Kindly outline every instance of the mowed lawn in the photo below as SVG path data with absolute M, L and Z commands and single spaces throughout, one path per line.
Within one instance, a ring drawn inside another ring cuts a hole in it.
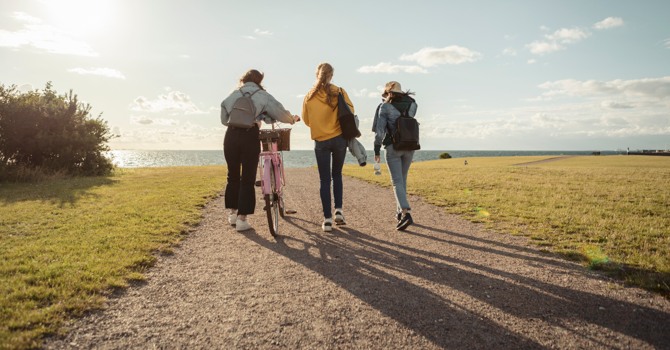
M 69 317 L 100 306 L 105 298 L 116 288 L 125 287 L 130 281 L 143 279 L 143 272 L 154 263 L 156 254 L 169 254 L 191 226 L 200 220 L 201 208 L 222 190 L 225 184 L 225 167 L 194 167 L 121 169 L 112 177 L 58 180 L 32 184 L 0 184 L 0 348 L 28 348 L 38 346 L 42 335 L 59 331 L 59 326 Z M 551 157 L 517 157 L 469 158 L 467 167 L 462 158 L 414 163 L 410 173 L 409 190 L 448 211 L 482 223 L 503 233 L 528 235 L 532 241 L 569 257 L 583 260 L 587 265 L 616 274 L 634 284 L 668 294 L 670 281 L 670 208 L 670 157 L 628 156 L 584 156 L 522 166 L 514 165 Z M 371 167 L 345 166 L 345 174 L 359 177 L 389 187 L 388 171 L 384 168 L 382 176 L 374 176 Z
M 533 242 L 572 259 L 581 260 L 591 268 L 600 269 L 624 279 L 632 284 L 670 295 L 670 157 L 654 156 L 587 156 L 569 157 L 554 161 L 517 165 L 554 157 L 519 157 L 467 158 L 468 165 L 460 158 L 413 163 L 408 178 L 408 191 L 421 196 L 429 202 L 503 233 L 528 235 Z M 389 173 L 383 165 L 383 176 L 375 176 L 370 167 L 345 166 L 345 174 L 390 187 Z
M 144 270 L 153 264 L 157 253 L 169 254 L 191 226 L 200 220 L 202 207 L 222 190 L 225 184 L 225 167 L 195 167 L 120 169 L 115 176 L 100 178 L 82 178 L 48 181 L 35 184 L 0 184 L 0 348 L 30 348 L 38 346 L 40 338 L 45 334 L 56 331 L 63 321 L 69 317 L 100 306 L 103 300 L 116 288 L 126 286 L 129 281 L 142 279 Z

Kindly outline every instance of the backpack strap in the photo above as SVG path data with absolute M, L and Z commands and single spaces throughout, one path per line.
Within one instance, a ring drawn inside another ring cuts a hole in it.
M 338 101 L 333 108 L 333 112 L 334 111 L 338 108 L 339 102 L 339 94 L 342 94 L 342 88 L 340 87 L 338 87 Z
M 407 108 L 403 111 L 402 111 L 392 103 L 391 104 L 397 111 L 401 113 L 401 116 L 412 118 L 408 114 L 410 107 L 411 109 L 411 104 L 415 102 L 413 101 L 411 102 L 410 102 Z

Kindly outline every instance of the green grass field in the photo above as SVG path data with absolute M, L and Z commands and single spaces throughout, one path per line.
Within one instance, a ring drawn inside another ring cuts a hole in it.
M 105 297 L 116 288 L 126 286 L 129 281 L 143 279 L 142 272 L 154 262 L 156 253 L 168 253 L 179 242 L 190 225 L 199 221 L 202 207 L 222 189 L 225 183 L 225 167 L 180 167 L 171 168 L 120 169 L 115 176 L 102 178 L 81 178 L 49 181 L 35 184 L 0 184 L 0 348 L 31 348 L 39 346 L 38 340 L 45 334 L 57 331 L 62 322 L 69 317 L 100 306 Z
M 670 157 L 634 156 L 582 156 L 561 159 L 557 161 L 519 166 L 514 165 L 552 157 L 521 157 L 469 158 L 467 167 L 462 158 L 413 163 L 408 180 L 408 191 L 421 196 L 429 202 L 442 207 L 447 211 L 484 224 L 500 232 L 527 235 L 535 243 L 573 259 L 581 260 L 591 268 L 600 269 L 624 279 L 632 284 L 670 295 Z M 388 171 L 384 167 L 382 176 L 374 176 L 369 168 L 346 166 L 345 174 L 385 186 L 390 186 Z
M 0 348 L 36 348 L 42 336 L 57 331 L 67 318 L 98 307 L 110 293 L 134 280 L 142 280 L 145 269 L 153 264 L 157 253 L 169 254 L 191 225 L 199 221 L 203 205 L 221 191 L 225 183 L 225 167 L 179 167 L 171 168 L 120 169 L 115 176 L 103 178 L 82 178 L 47 181 L 35 184 L 0 184 Z M 670 157 L 628 156 L 583 156 L 525 166 L 513 165 L 548 158 L 531 157 L 470 158 L 467 166 L 463 166 L 463 158 L 414 163 L 410 171 L 409 190 L 448 211 L 482 223 L 502 233 L 523 234 L 539 245 L 625 279 L 630 283 L 670 295 L 670 173 Z M 352 166 L 345 166 L 345 173 L 388 187 L 390 182 L 386 168 L 381 176 L 373 176 L 371 167 Z

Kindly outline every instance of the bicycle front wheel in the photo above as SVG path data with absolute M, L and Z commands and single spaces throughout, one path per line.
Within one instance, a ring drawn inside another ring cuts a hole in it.
M 269 169 L 271 189 L 272 189 L 271 193 L 264 195 L 266 204 L 265 208 L 268 221 L 268 224 L 271 235 L 275 236 L 279 234 L 279 229 L 280 203 L 279 205 L 280 199 L 277 195 L 276 182 L 276 176 L 274 168 L 271 164 Z

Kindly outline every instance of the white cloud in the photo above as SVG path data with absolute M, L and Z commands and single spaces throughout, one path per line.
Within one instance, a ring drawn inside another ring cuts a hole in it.
M 363 66 L 357 69 L 358 72 L 363 73 L 396 73 L 400 72 L 409 73 L 427 73 L 427 70 L 419 66 L 396 65 L 386 62 L 381 62 L 376 65 L 372 66 Z
M 255 34 L 259 36 L 271 36 L 275 34 L 267 30 L 263 30 L 256 28 L 254 31 Z
M 573 79 L 568 79 L 544 83 L 539 85 L 540 89 L 548 90 L 541 95 L 548 98 L 556 96 L 597 97 L 600 96 L 625 96 L 670 101 L 670 76 L 666 77 L 630 80 L 595 81 L 597 80 L 580 81 Z
M 198 114 L 207 113 L 200 110 L 191 100 L 190 96 L 178 91 L 173 91 L 167 88 L 168 92 L 165 94 L 159 95 L 155 100 L 150 100 L 143 96 L 137 97 L 133 102 L 130 107 L 131 110 L 136 111 L 153 113 L 166 112 L 172 114 Z
M 452 45 L 444 48 L 437 48 L 427 47 L 411 54 L 403 54 L 399 60 L 416 62 L 422 66 L 427 67 L 443 64 L 458 64 L 477 61 L 483 56 L 480 53 L 461 46 Z
M 254 35 L 248 35 L 242 36 L 247 39 L 254 40 L 258 39 L 260 37 L 270 37 L 274 35 L 275 34 L 267 30 L 262 30 L 258 28 L 257 27 L 254 31 Z
M 148 125 L 169 126 L 176 126 L 181 124 L 178 120 L 166 118 L 151 118 L 143 115 L 141 116 L 131 116 L 130 120 L 131 124 L 140 125 Z
M 567 44 L 573 44 L 583 40 L 589 37 L 591 33 L 584 29 L 575 27 L 577 28 L 562 28 L 544 36 L 544 40 L 538 40 L 526 45 L 530 52 L 537 55 L 542 55 L 565 49 Z
M 539 41 L 535 41 L 525 46 L 534 54 L 541 55 L 557 51 L 564 49 L 564 47 L 555 42 Z
M 634 108 L 636 107 L 632 104 L 624 102 L 619 102 L 606 100 L 601 102 L 601 107 L 605 108 L 606 109 L 627 109 Z
M 153 120 L 152 119 L 145 116 L 132 116 L 130 119 L 131 124 L 140 125 L 148 125 L 153 124 Z
M 594 28 L 598 30 L 610 29 L 611 28 L 622 26 L 624 23 L 623 19 L 618 17 L 609 17 L 607 18 L 594 24 L 593 27 Z
M 664 39 L 663 44 L 665 47 L 670 49 L 670 38 L 669 38 L 665 40 Z
M 17 49 L 24 47 L 31 47 L 51 53 L 59 54 L 94 57 L 99 55 L 86 43 L 76 39 L 55 27 L 45 24 L 38 18 L 34 17 L 22 12 L 15 12 L 12 17 L 22 24 L 22 28 L 16 31 L 12 31 L 0 30 L 0 47 L 7 47 Z
M 517 55 L 517 51 L 513 48 L 505 48 L 502 52 L 503 55 L 506 56 L 515 56 Z
M 353 96 L 357 97 L 368 98 L 381 98 L 381 95 L 383 91 L 383 87 L 381 86 L 377 86 L 377 90 L 373 91 L 370 90 L 365 88 L 360 90 L 353 90 Z
M 481 140 L 483 145 L 491 139 L 504 139 L 525 140 L 520 144 L 529 147 L 533 147 L 528 143 L 535 139 L 539 146 L 546 145 L 552 139 L 564 145 L 566 140 L 584 140 L 584 137 L 611 137 L 618 138 L 629 137 L 670 136 L 670 118 L 663 108 L 603 108 L 600 104 L 584 103 L 563 104 L 557 107 L 543 103 L 536 106 L 521 107 L 504 111 L 496 110 L 470 110 L 463 112 L 450 113 L 449 118 L 439 115 L 421 121 L 426 138 L 441 140 L 447 138 L 454 142 L 474 139 Z
M 95 75 L 119 79 L 127 79 L 120 71 L 110 68 L 103 68 L 99 67 L 97 68 L 91 68 L 87 69 L 83 68 L 76 68 L 68 69 L 68 73 L 69 72 L 75 73 L 83 75 Z
M 138 121 L 143 121 L 142 125 L 133 128 L 127 129 L 120 133 L 120 137 L 113 139 L 110 143 L 113 148 L 154 149 L 174 149 L 178 150 L 197 149 L 202 149 L 203 145 L 209 145 L 212 147 L 219 147 L 225 131 L 222 126 L 217 126 L 213 127 L 209 126 L 197 125 L 190 122 L 181 123 L 174 121 L 171 124 L 169 119 L 165 119 L 162 123 L 160 119 L 153 119 L 137 117 L 136 119 L 131 118 L 132 124 L 138 124 Z
M 558 130 L 562 129 L 569 124 L 569 121 L 561 117 L 549 115 L 547 112 L 539 112 L 534 114 L 530 117 L 531 125 L 538 128 L 546 128 Z
M 590 33 L 580 28 L 562 28 L 549 35 L 545 35 L 545 38 L 551 41 L 555 42 L 559 42 L 563 44 L 569 44 L 578 42 L 590 36 Z

